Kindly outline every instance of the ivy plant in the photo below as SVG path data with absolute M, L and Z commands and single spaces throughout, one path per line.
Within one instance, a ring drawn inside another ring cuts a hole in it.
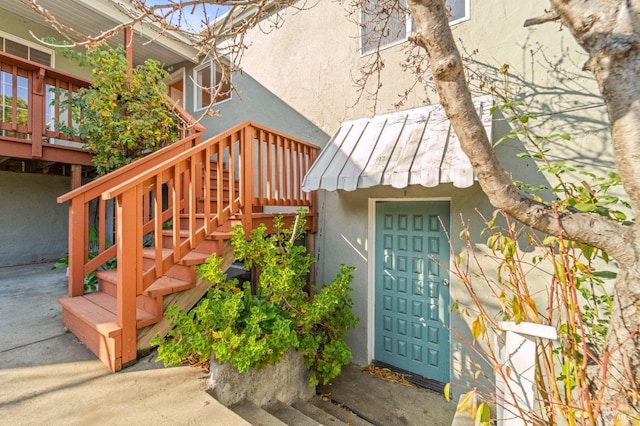
M 222 259 L 214 254 L 197 271 L 201 278 L 214 284 L 207 296 L 191 312 L 185 312 L 174 306 L 167 309 L 167 315 L 173 326 L 166 339 L 157 336 L 151 344 L 158 345 L 158 359 L 169 365 L 176 365 L 186 360 L 198 364 L 206 364 L 213 352 L 218 362 L 230 362 L 242 373 L 250 368 L 263 369 L 266 365 L 278 363 L 286 352 L 294 348 L 303 354 L 306 366 L 311 370 L 309 386 L 325 383 L 337 376 L 352 357 L 350 349 L 344 341 L 350 328 L 359 323 L 352 311 L 352 300 L 349 294 L 354 268 L 342 265 L 335 279 L 314 295 L 306 291 L 309 268 L 314 260 L 302 245 L 296 244 L 304 228 L 304 218 L 299 218 L 297 225 L 285 229 L 280 218 L 276 218 L 273 233 L 269 234 L 264 224 L 252 231 L 249 239 L 240 225 L 231 230 L 235 259 L 243 262 L 246 270 L 253 268 L 258 271 L 258 282 L 252 287 L 250 282 L 239 283 L 237 279 L 227 281 L 220 267 Z
M 56 95 L 51 105 L 59 105 L 62 112 L 71 110 L 73 123 L 61 122 L 55 123 L 57 129 L 73 137 L 78 136 L 90 152 L 94 154 L 93 161 L 99 175 L 103 175 L 178 140 L 178 120 L 165 96 L 167 89 L 164 80 L 168 75 L 158 61 L 150 59 L 133 69 L 129 69 L 123 46 L 113 49 L 100 46 L 83 53 L 64 48 L 63 53 L 67 58 L 74 60 L 82 67 L 90 67 L 93 83 L 91 87 L 79 89 L 77 93 L 72 94 L 62 89 L 51 89 Z

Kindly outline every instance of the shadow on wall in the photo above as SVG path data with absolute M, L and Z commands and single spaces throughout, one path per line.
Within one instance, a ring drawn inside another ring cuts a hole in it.
M 582 65 L 588 59 L 585 53 L 566 46 L 564 39 L 559 38 L 561 54 L 556 54 L 552 57 L 545 55 L 548 47 L 537 42 L 531 43 L 527 41 L 522 45 L 521 70 L 516 69 L 507 59 L 504 64 L 509 65 L 507 75 L 501 73 L 502 64 L 491 64 L 474 59 L 475 52 L 469 52 L 461 47 L 467 65 L 469 78 L 473 85 L 477 87 L 481 80 L 485 83 L 485 89 L 493 86 L 501 93 L 507 91 L 510 99 L 525 103 L 518 109 L 536 116 L 526 124 L 532 132 L 540 136 L 563 133 L 572 136 L 570 141 L 557 139 L 551 142 L 542 142 L 542 148 L 549 150 L 547 155 L 550 161 L 565 161 L 570 164 L 594 167 L 603 171 L 608 171 L 614 168 L 610 144 L 610 128 L 605 105 L 599 93 L 595 80 L 591 74 L 582 70 Z M 494 126 L 507 131 L 512 124 L 503 116 L 494 116 Z
M 313 123 L 279 98 L 245 72 L 233 74 L 234 84 L 238 93 L 234 93 L 231 100 L 215 105 L 221 115 L 214 117 L 204 117 L 202 123 L 207 129 L 206 137 L 210 137 L 220 133 L 238 124 L 248 120 L 291 135 L 322 147 L 329 140 L 329 136 Z

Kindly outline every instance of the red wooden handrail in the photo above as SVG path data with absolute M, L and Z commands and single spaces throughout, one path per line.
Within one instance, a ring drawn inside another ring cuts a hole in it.
M 234 217 L 240 219 L 248 233 L 253 223 L 253 212 L 265 206 L 306 207 L 315 218 L 315 194 L 303 193 L 300 182 L 316 157 L 319 147 L 251 122 L 245 122 L 200 144 L 200 134 L 191 136 L 58 198 L 58 202 L 70 201 L 69 296 L 82 296 L 84 277 L 115 255 L 118 263 L 117 320 L 123 334 L 123 363 L 131 356 L 135 357 L 136 297 L 205 239 Z M 107 247 L 106 204 L 115 199 L 115 245 Z M 89 214 L 96 216 L 98 242 L 93 258 L 89 259 Z M 155 252 L 155 264 L 143 268 L 143 247 L 146 242 Z M 171 244 L 164 244 L 163 231 L 171 234 Z M 91 207 L 90 202 L 97 198 L 97 207 Z
M 122 327 L 123 363 L 135 358 L 136 326 L 136 297 L 206 238 L 235 216 L 241 220 L 247 231 L 252 225 L 253 211 L 265 206 L 294 206 L 307 207 L 315 215 L 314 195 L 302 192 L 300 184 L 304 175 L 313 162 L 318 150 L 316 146 L 250 122 L 246 122 L 204 142 L 193 145 L 191 136 L 174 145 L 186 148 L 176 150 L 174 146 L 167 147 L 118 171 L 99 179 L 95 182 L 59 198 L 60 202 L 70 200 L 70 221 L 69 290 L 71 296 L 83 294 L 83 276 L 112 256 L 116 256 L 118 265 L 118 282 L 117 299 L 118 325 Z M 93 260 L 88 260 L 88 221 L 80 219 L 89 212 L 88 200 L 100 192 L 100 206 L 98 210 L 99 236 L 104 237 L 104 202 L 115 199 L 115 246 L 109 247 L 100 240 L 98 254 Z M 143 269 L 143 241 L 150 242 L 155 255 L 155 263 Z M 162 233 L 170 222 L 171 244 L 166 244 Z M 212 176 L 217 187 L 212 188 Z
M 0 73 L 11 80 L 10 93 L 3 93 L 3 102 L 10 105 L 2 105 L 2 117 L 0 117 L 0 129 L 8 133 L 1 137 L 5 143 L 5 155 L 15 156 L 21 158 L 29 158 L 68 162 L 76 164 L 91 164 L 89 154 L 76 147 L 67 147 L 49 143 L 52 138 L 69 141 L 78 142 L 78 138 L 62 133 L 51 127 L 51 123 L 58 121 L 65 121 L 70 125 L 74 125 L 70 112 L 63 118 L 59 107 L 51 107 L 51 100 L 55 98 L 54 90 L 58 89 L 71 93 L 77 92 L 80 88 L 90 86 L 90 81 L 4 52 L 0 52 Z M 59 151 L 62 149 L 68 151 L 66 159 Z M 48 156 L 44 155 L 45 150 L 52 153 Z M 29 147 L 30 151 L 25 150 Z

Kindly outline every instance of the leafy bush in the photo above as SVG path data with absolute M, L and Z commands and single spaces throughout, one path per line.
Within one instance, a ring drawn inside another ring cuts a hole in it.
M 167 90 L 163 80 L 168 75 L 159 62 L 149 59 L 144 64 L 129 70 L 123 46 L 116 49 L 95 48 L 84 54 L 67 49 L 63 52 L 68 58 L 76 60 L 80 66 L 91 67 L 93 84 L 90 88 L 82 88 L 72 95 L 61 89 L 52 89 L 57 95 L 51 105 L 60 105 L 62 112 L 72 110 L 73 123 L 56 123 L 57 129 L 71 136 L 79 136 L 94 156 L 93 161 L 99 174 L 103 175 L 136 160 L 149 153 L 178 140 L 178 120 L 165 97 Z
M 325 383 L 336 376 L 352 357 L 350 349 L 344 341 L 349 329 L 359 322 L 352 312 L 352 300 L 349 294 L 354 268 L 342 265 L 336 278 L 313 296 L 305 291 L 307 275 L 313 260 L 304 247 L 294 243 L 304 228 L 304 222 L 285 230 L 280 219 L 275 222 L 275 232 L 269 236 L 264 225 L 252 231 L 250 240 L 247 240 L 242 226 L 235 226 L 232 231 L 232 243 L 235 249 L 235 259 L 244 261 L 245 269 L 255 268 L 259 273 L 259 281 L 254 292 L 249 281 L 240 285 L 236 279 L 225 282 L 225 275 L 220 268 L 222 260 L 214 254 L 197 270 L 201 278 L 215 284 L 204 299 L 188 314 L 174 306 L 167 309 L 167 315 L 174 327 L 166 340 L 157 336 L 151 344 L 158 345 L 159 359 L 170 365 L 176 365 L 187 359 L 193 363 L 206 363 L 213 352 L 218 362 L 230 362 L 242 373 L 250 368 L 263 369 L 266 365 L 277 363 L 286 352 L 295 348 L 304 355 L 306 365 L 311 371 L 309 383 L 312 387 L 321 382 Z

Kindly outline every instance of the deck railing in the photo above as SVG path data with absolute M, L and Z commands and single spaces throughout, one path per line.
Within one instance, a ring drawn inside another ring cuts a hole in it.
M 81 88 L 90 87 L 91 81 L 0 51 L 0 155 L 28 159 L 40 159 L 75 164 L 92 165 L 90 154 L 83 149 L 83 144 L 79 138 L 65 133 L 55 126 L 57 122 L 71 128 L 78 126 L 71 109 L 63 110 L 57 101 L 76 92 Z M 201 125 L 195 124 L 195 120 L 178 105 L 173 105 L 173 110 L 179 118 L 181 139 L 190 134 L 205 131 Z
M 70 111 L 62 112 L 59 107 L 50 105 L 54 99 L 67 93 L 76 93 L 80 88 L 90 86 L 90 81 L 60 71 L 4 52 L 0 52 L 0 137 L 5 147 L 3 154 L 20 158 L 29 158 L 80 164 L 91 164 L 91 156 L 81 148 L 80 140 L 56 130 L 54 123 L 61 121 L 73 127 L 74 121 Z
M 205 142 L 200 142 L 200 135 L 193 135 L 59 198 L 59 202 L 70 201 L 69 278 L 69 296 L 78 296 L 84 293 L 84 277 L 113 257 L 117 257 L 118 281 L 117 299 L 118 324 L 123 330 L 123 342 L 133 341 L 133 347 L 123 350 L 123 361 L 135 351 L 136 297 L 199 244 L 233 217 L 248 231 L 253 227 L 254 219 L 268 206 L 306 207 L 311 218 L 316 216 L 315 194 L 302 192 L 301 181 L 317 155 L 318 147 L 247 121 Z M 155 252 L 155 263 L 151 266 L 143 264 L 144 247 Z M 94 216 L 96 241 L 90 245 L 90 215 Z M 107 220 L 107 204 L 115 199 L 115 216 Z M 97 208 L 92 207 L 92 201 L 98 197 Z M 113 219 L 113 232 L 107 225 Z

